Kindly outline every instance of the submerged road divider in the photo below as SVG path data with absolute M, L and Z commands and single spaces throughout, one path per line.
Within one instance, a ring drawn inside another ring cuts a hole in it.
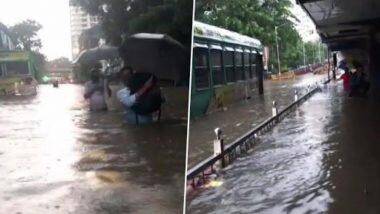
M 272 116 L 261 123 L 257 126 L 240 137 L 230 144 L 225 145 L 222 136 L 222 131 L 219 127 L 215 129 L 216 139 L 214 142 L 214 155 L 202 161 L 187 171 L 187 185 L 195 189 L 207 183 L 209 179 L 210 175 L 214 174 L 218 168 L 224 168 L 234 160 L 237 156 L 248 152 L 258 140 L 258 136 L 270 130 L 295 108 L 300 104 L 322 89 L 317 85 L 311 90 L 309 85 L 306 90 L 306 94 L 298 98 L 298 90 L 295 91 L 295 101 L 279 112 L 278 110 L 276 101 L 273 101 L 272 110 Z M 325 84 L 330 83 L 330 79 L 325 79 L 320 83 Z

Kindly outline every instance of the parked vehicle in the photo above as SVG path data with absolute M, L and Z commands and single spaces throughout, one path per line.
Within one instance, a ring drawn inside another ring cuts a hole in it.
M 263 93 L 263 66 L 262 55 L 263 47 L 259 40 L 221 28 L 195 21 L 194 26 L 193 61 L 192 83 L 191 96 L 191 117 L 197 117 L 217 109 L 223 108 L 227 105 L 235 101 L 249 98 L 255 93 Z
M 0 95 L 16 95 L 18 96 L 22 95 L 27 96 L 32 95 L 36 95 L 37 93 L 38 82 L 37 81 L 39 72 L 36 67 L 34 58 L 30 52 L 24 51 L 0 51 Z

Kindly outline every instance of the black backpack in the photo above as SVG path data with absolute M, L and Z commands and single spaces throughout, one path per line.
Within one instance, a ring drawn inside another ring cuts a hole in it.
M 138 102 L 135 103 L 131 108 L 135 113 L 141 115 L 145 115 L 150 114 L 159 110 L 160 110 L 163 100 L 161 94 L 161 92 L 157 85 L 157 79 L 154 75 L 147 73 L 136 73 L 134 74 L 133 74 L 129 81 L 129 86 L 132 94 L 136 93 L 139 89 L 141 89 L 146 82 L 153 76 L 153 87 L 145 94 L 140 97 Z

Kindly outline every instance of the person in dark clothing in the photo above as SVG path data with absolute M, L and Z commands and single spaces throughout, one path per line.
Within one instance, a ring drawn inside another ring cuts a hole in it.
M 156 79 L 153 75 L 144 73 L 137 73 L 130 67 L 125 67 L 121 69 L 120 74 L 124 84 L 124 88 L 117 92 L 117 96 L 119 100 L 124 106 L 126 111 L 124 117 L 126 123 L 131 124 L 147 124 L 153 122 L 153 112 L 149 107 L 155 107 L 154 102 L 151 102 L 152 96 L 150 96 L 156 89 L 160 90 L 156 87 Z M 144 111 L 144 107 L 148 106 L 148 109 L 149 110 Z
M 367 93 L 369 89 L 370 85 L 367 79 L 367 75 L 365 74 L 363 70 L 364 70 L 363 66 L 361 64 L 357 64 L 353 66 L 355 66 L 356 72 L 352 74 L 351 78 L 350 79 L 350 86 L 351 90 L 349 95 L 350 97 L 355 96 L 366 96 Z

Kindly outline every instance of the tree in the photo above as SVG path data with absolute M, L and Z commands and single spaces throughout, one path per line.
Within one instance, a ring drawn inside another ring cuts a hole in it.
M 289 0 L 229 0 L 198 0 L 196 6 L 195 19 L 207 23 L 225 28 L 245 35 L 257 38 L 266 46 L 270 47 L 270 55 L 269 64 L 277 65 L 277 58 L 276 41 L 275 28 L 277 25 L 279 47 L 281 66 L 284 70 L 290 67 L 296 67 L 302 58 L 302 52 L 299 51 L 302 46 L 302 41 L 300 36 L 295 28 L 295 24 L 292 20 L 297 20 L 289 9 L 293 6 Z
M 60 57 L 60 58 L 55 59 L 48 62 L 49 65 L 55 67 L 71 67 L 71 62 L 68 58 L 64 57 Z
M 17 48 L 22 50 L 29 51 L 37 51 L 42 47 L 42 43 L 40 38 L 39 38 L 37 34 L 38 32 L 42 27 L 39 23 L 33 20 L 27 20 L 10 27 L 11 36 L 13 39 Z
M 95 0 L 71 0 L 71 4 L 82 7 L 85 11 L 92 15 L 97 16 L 100 18 L 104 35 L 107 42 L 116 45 L 120 45 L 123 38 L 132 34 L 140 32 L 153 33 L 163 33 L 171 36 L 184 44 L 185 46 L 190 47 L 191 37 L 192 15 L 192 1 L 186 0 Z
M 44 66 L 46 62 L 46 56 L 38 51 L 42 46 L 41 40 L 38 36 L 38 31 L 42 29 L 42 25 L 37 22 L 33 20 L 25 20 L 9 28 L 10 34 L 13 41 L 17 49 L 24 51 L 30 51 L 32 56 L 34 59 L 36 64 L 35 64 L 37 71 L 35 78 L 40 81 L 44 73 L 46 73 Z

